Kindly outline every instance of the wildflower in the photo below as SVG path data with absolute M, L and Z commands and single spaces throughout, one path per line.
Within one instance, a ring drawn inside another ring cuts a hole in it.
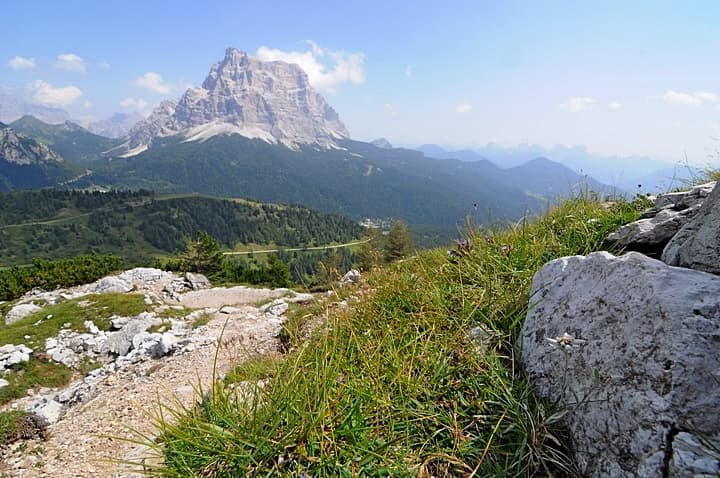
M 345 380 L 344 376 L 340 375 L 336 377 L 336 382 L 339 383 L 343 383 Z
M 561 335 L 557 336 L 554 338 L 545 338 L 550 344 L 551 346 L 560 348 L 569 351 L 582 345 L 586 343 L 586 340 L 582 339 L 576 338 L 566 332 Z
M 309 475 L 305 472 L 301 472 L 299 476 L 301 478 L 309 478 Z

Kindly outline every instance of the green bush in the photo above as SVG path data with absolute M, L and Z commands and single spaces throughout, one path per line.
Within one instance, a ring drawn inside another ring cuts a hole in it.
M 92 254 L 79 256 L 74 258 L 51 261 L 35 259 L 32 265 L 27 267 L 13 267 L 0 273 L 0 300 L 13 300 L 34 288 L 49 290 L 59 287 L 67 287 L 92 282 L 108 274 L 120 269 L 121 263 L 119 258 L 111 254 L 105 255 Z

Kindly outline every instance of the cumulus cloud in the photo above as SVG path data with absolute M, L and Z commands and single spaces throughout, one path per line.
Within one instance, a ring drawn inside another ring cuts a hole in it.
M 388 116 L 396 116 L 399 114 L 398 113 L 390 103 L 385 103 L 383 107 L 383 114 L 384 114 Z
M 351 53 L 323 48 L 314 42 L 308 41 L 310 51 L 298 52 L 289 52 L 262 46 L 256 52 L 257 58 L 263 61 L 282 61 L 299 65 L 307 74 L 310 82 L 313 87 L 332 93 L 336 92 L 337 87 L 344 83 L 362 84 L 366 78 L 363 64 L 365 57 L 363 53 Z
M 31 98 L 44 105 L 57 107 L 70 105 L 79 99 L 82 95 L 82 91 L 77 86 L 54 87 L 50 84 L 41 80 L 37 80 L 32 85 L 35 91 Z
M 613 101 L 607 104 L 608 109 L 616 111 L 616 110 L 620 110 L 622 108 L 622 104 L 618 102 L 614 101 Z
M 460 103 L 455 107 L 455 111 L 458 113 L 466 113 L 470 112 L 473 108 L 471 104 L 465 103 Z
M 59 54 L 55 63 L 55 67 L 69 71 L 85 73 L 86 69 L 86 65 L 84 60 L 79 56 L 75 54 L 71 53 Z
M 93 105 L 93 103 L 88 100 L 87 100 L 83 102 L 83 107 L 87 109 L 91 108 Z
M 405 76 L 410 77 L 412 77 L 414 73 L 413 71 L 413 67 L 412 65 L 408 65 L 407 67 L 406 65 L 404 72 Z
M 587 110 L 594 108 L 596 104 L 596 100 L 590 97 L 573 97 L 561 104 L 562 108 L 573 113 L 575 113 Z
M 703 91 L 697 91 L 693 93 L 680 92 L 672 90 L 668 90 L 661 96 L 662 100 L 669 104 L 675 105 L 696 106 L 709 103 L 714 104 L 720 103 L 720 95 L 711 92 Z
M 16 70 L 28 69 L 32 69 L 36 67 L 36 62 L 34 58 L 27 58 L 19 56 L 16 56 L 8 61 L 8 65 L 9 65 L 11 69 Z
M 107 61 L 103 61 L 99 63 L 98 64 L 97 66 L 101 69 L 106 70 L 110 69 L 111 66 Z
M 700 99 L 691 94 L 681 92 L 677 92 L 672 90 L 667 90 L 662 97 L 663 101 L 669 104 L 684 105 L 696 106 L 701 104 L 702 102 Z
M 145 111 L 147 107 L 147 103 L 144 99 L 140 98 L 135 98 L 129 97 L 120 101 L 120 106 L 127 109 L 141 111 Z
M 134 84 L 139 87 L 146 89 L 154 93 L 163 95 L 171 93 L 173 89 L 172 85 L 163 82 L 161 75 L 155 72 L 147 72 L 142 76 L 134 80 Z

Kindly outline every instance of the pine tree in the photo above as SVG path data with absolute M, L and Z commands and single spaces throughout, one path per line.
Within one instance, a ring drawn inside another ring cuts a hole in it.
M 368 231 L 364 239 L 366 241 L 358 249 L 356 255 L 356 266 L 363 271 L 369 271 L 383 263 L 384 259 L 384 255 L 382 249 L 382 235 L 378 228 L 372 227 Z
M 222 270 L 223 264 L 223 256 L 219 248 L 217 241 L 205 231 L 201 231 L 195 238 L 188 239 L 186 245 L 186 249 L 181 256 L 181 261 L 182 269 L 186 271 L 202 273 L 208 276 L 213 276 Z
M 409 256 L 413 251 L 413 247 L 409 232 L 406 225 L 402 220 L 397 220 L 393 226 L 387 237 L 385 247 L 385 258 L 386 262 L 391 262 Z
M 269 284 L 273 287 L 287 287 L 291 285 L 290 272 L 286 264 L 282 261 L 278 255 L 273 254 L 268 256 L 266 268 L 267 270 Z

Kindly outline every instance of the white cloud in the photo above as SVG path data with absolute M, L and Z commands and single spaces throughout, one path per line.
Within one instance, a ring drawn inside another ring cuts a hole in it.
M 97 64 L 98 67 L 104 70 L 107 70 L 111 68 L 111 66 L 107 61 L 103 61 Z
M 664 101 L 669 104 L 675 105 L 692 106 L 699 106 L 707 103 L 716 104 L 720 104 L 720 94 L 704 91 L 697 91 L 693 93 L 680 92 L 672 90 L 667 90 L 661 98 Z
M 406 65 L 404 72 L 405 76 L 409 77 L 413 77 L 414 72 L 413 71 L 413 67 L 412 65 L 408 65 L 407 67 Z
M 467 103 L 460 103 L 455 107 L 455 111 L 458 113 L 465 113 L 469 112 L 473 109 L 472 105 L 471 105 Z
M 135 98 L 129 97 L 120 101 L 120 106 L 127 109 L 141 111 L 145 111 L 147 106 L 147 102 L 141 98 Z
M 708 92 L 699 91 L 695 92 L 694 96 L 698 99 L 703 102 L 716 103 L 720 102 L 720 95 L 714 93 Z
M 560 105 L 565 110 L 575 113 L 594 108 L 596 103 L 596 100 L 590 97 L 574 97 L 569 99 Z
M 692 106 L 696 106 L 702 104 L 702 100 L 698 98 L 691 94 L 681 92 L 677 92 L 672 90 L 667 90 L 662 97 L 663 101 L 669 104 L 683 105 Z
M 35 101 L 48 106 L 66 106 L 72 104 L 82 96 L 82 92 L 78 87 L 74 86 L 59 87 L 57 88 L 46 82 L 41 80 L 37 80 L 32 85 L 36 92 L 31 96 Z
M 86 65 L 84 60 L 79 56 L 75 54 L 71 53 L 67 53 L 58 55 L 55 65 L 58 68 L 64 69 L 68 71 L 79 72 L 84 73 L 86 70 Z
M 155 72 L 147 72 L 142 76 L 134 80 L 134 84 L 139 87 L 146 89 L 154 93 L 164 95 L 171 93 L 173 89 L 172 85 L 163 82 L 161 75 Z
M 383 107 L 383 114 L 387 115 L 388 116 L 396 116 L 399 114 L 398 113 L 390 103 L 385 103 Z
M 34 58 L 27 58 L 19 56 L 14 57 L 8 61 L 8 65 L 9 65 L 11 69 L 15 70 L 28 69 L 32 69 L 36 67 L 36 62 Z
M 91 108 L 93 105 L 93 103 L 88 100 L 87 100 L 83 102 L 83 107 L 87 109 Z
M 614 101 L 613 101 L 607 104 L 608 109 L 616 111 L 621 109 L 622 108 L 622 104 L 618 102 Z
M 363 53 L 350 53 L 322 48 L 314 42 L 308 41 L 311 51 L 299 52 L 288 52 L 263 46 L 258 49 L 256 54 L 257 58 L 263 61 L 282 61 L 299 65 L 307 74 L 312 86 L 330 93 L 335 93 L 337 87 L 344 83 L 362 84 L 366 78 L 363 64 L 365 57 Z

